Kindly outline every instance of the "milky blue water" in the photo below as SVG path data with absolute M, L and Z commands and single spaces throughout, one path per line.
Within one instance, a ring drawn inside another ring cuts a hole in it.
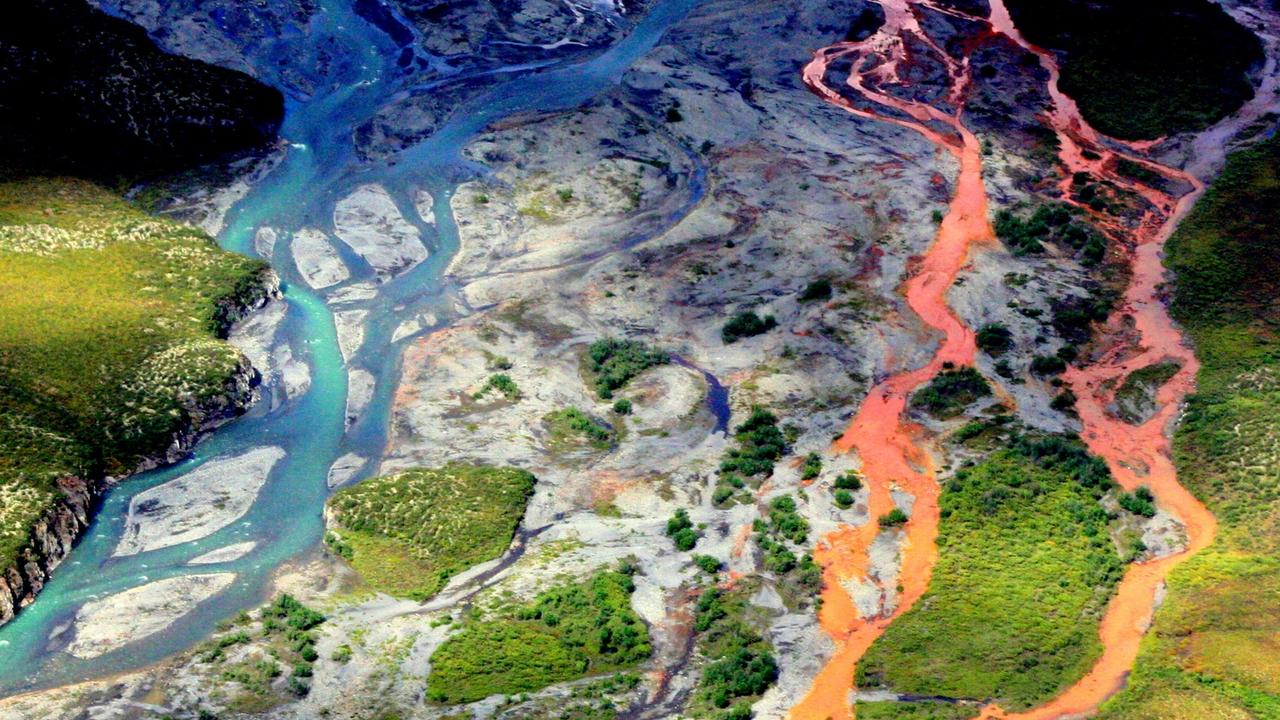
M 401 92 L 444 90 L 450 83 L 475 82 L 479 72 L 469 76 L 417 47 L 418 31 L 377 0 L 321 0 L 305 34 L 291 32 L 244 49 L 261 78 L 287 92 L 286 117 L 280 134 L 292 144 L 286 156 L 231 212 L 218 242 L 229 250 L 252 255 L 255 230 L 268 226 L 287 233 L 305 226 L 330 228 L 334 203 L 360 184 L 377 183 L 389 190 L 405 217 L 421 229 L 432 253 L 428 260 L 381 287 L 378 297 L 361 307 L 369 309 L 364 345 L 346 364 L 339 351 L 333 316 L 323 299 L 300 282 L 283 241 L 271 261 L 285 281 L 286 320 L 281 335 L 311 370 L 311 389 L 269 411 L 265 404 L 202 441 L 189 461 L 128 480 L 107 495 L 92 527 L 35 602 L 0 630 L 0 695 L 138 668 L 191 646 L 209 633 L 218 622 L 263 601 L 270 575 L 283 564 L 316 547 L 322 536 L 327 472 L 335 459 L 350 451 L 375 460 L 383 449 L 401 348 L 412 337 L 391 343 L 393 330 L 407 317 L 432 311 L 443 325 L 456 317 L 456 304 L 442 272 L 457 247 L 457 234 L 448 200 L 457 183 L 483 170 L 461 160 L 460 150 L 492 121 L 523 112 L 572 108 L 586 102 L 610 86 L 696 4 L 698 0 L 659 0 L 625 37 L 590 58 L 558 62 L 532 57 L 525 63 L 484 71 L 485 90 L 462 102 L 435 133 L 387 161 L 363 162 L 356 153 L 351 133 Z M 124 518 L 132 496 L 187 473 L 212 458 L 272 444 L 287 450 L 249 512 L 239 521 L 202 540 L 122 558 L 111 558 L 124 530 Z M 92 660 L 78 660 L 63 651 L 75 613 L 83 603 L 164 578 L 207 572 L 235 572 L 235 583 L 162 632 Z M 363 367 L 376 377 L 374 398 L 357 423 L 344 432 L 348 368 Z M 256 550 L 233 562 L 191 567 L 188 561 L 213 549 L 252 539 Z M 700 199 L 703 187 L 702 167 L 696 161 L 685 204 L 669 219 L 674 222 Z M 420 190 L 434 196 L 433 219 L 417 218 L 412 200 Z M 301 91 L 289 78 L 305 77 L 311 91 Z

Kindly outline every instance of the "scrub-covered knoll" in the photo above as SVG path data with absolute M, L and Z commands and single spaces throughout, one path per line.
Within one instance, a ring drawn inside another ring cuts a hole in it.
M 668 363 L 670 358 L 665 352 L 650 347 L 639 341 L 614 339 L 598 340 L 590 345 L 587 356 L 587 366 L 592 375 L 594 386 L 600 398 L 611 399 L 615 391 L 621 389 L 632 379 L 650 367 Z
M 647 628 L 631 608 L 630 599 L 635 587 L 627 569 L 618 570 L 602 571 L 587 579 L 546 590 L 527 605 L 506 609 L 483 619 L 471 619 L 433 654 L 427 685 L 428 696 L 437 702 L 456 703 L 476 701 L 495 694 L 515 694 L 534 691 L 556 683 L 633 667 L 645 661 L 652 652 Z
M 1260 40 L 1230 17 L 1218 4 L 1209 0 L 1008 0 L 1009 9 L 1021 33 L 1034 44 L 1066 53 L 1061 70 L 1061 90 L 1078 101 L 1083 116 L 1102 132 L 1126 139 L 1142 139 L 1204 128 L 1232 112 L 1253 95 L 1247 72 L 1264 58 Z
M 350 562 L 372 588 L 398 596 L 424 601 L 441 590 L 452 576 L 474 565 L 499 557 L 509 546 L 535 485 L 535 477 L 523 470 L 451 463 L 442 468 L 418 468 L 364 482 L 336 493 L 327 503 L 332 526 L 326 542 Z
M 1217 542 L 1170 573 L 1167 596 L 1143 645 L 1125 690 L 1103 708 L 1102 717 L 1129 720 L 1158 717 L 1174 720 L 1214 717 L 1280 717 L 1280 520 L 1280 250 L 1280 142 L 1274 138 L 1256 148 L 1236 154 L 1167 244 L 1167 261 L 1176 277 L 1171 311 L 1193 342 L 1201 363 L 1195 395 L 1189 396 L 1185 416 L 1174 437 L 1174 451 L 1180 482 L 1204 501 L 1220 522 Z
M 996 701 L 1010 711 L 1025 708 L 1049 699 L 1084 674 L 1100 652 L 1097 624 L 1124 566 L 1108 534 L 1108 515 L 1098 500 L 1111 483 L 1103 464 L 1072 443 L 1054 439 L 1037 443 L 1025 441 L 957 474 L 943 489 L 938 543 L 939 557 L 928 592 L 915 606 L 892 624 L 858 666 L 859 687 L 881 686 L 906 695 Z M 927 705 L 898 707 L 893 717 L 933 718 L 935 707 Z
M 90 183 L 65 179 L 33 179 L 0 184 L 0 345 L 0 571 L 10 567 L 27 544 L 32 525 L 59 501 L 58 479 L 73 475 L 90 482 L 105 473 L 120 474 L 133 470 L 143 457 L 164 452 L 177 434 L 234 414 L 248 397 L 250 369 L 240 352 L 218 338 L 244 308 L 262 299 L 272 278 L 264 263 L 222 251 L 202 232 L 173 222 L 147 216 L 114 195 Z

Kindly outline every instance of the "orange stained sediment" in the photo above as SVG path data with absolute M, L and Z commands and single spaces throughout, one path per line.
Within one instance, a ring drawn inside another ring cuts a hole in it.
M 860 42 L 844 42 L 819 50 L 804 70 L 804 82 L 816 95 L 856 116 L 893 124 L 915 131 L 957 159 L 959 166 L 955 192 L 933 243 L 903 287 L 907 303 L 924 324 L 943 336 L 936 351 L 926 366 L 892 375 L 874 387 L 834 449 L 857 451 L 868 487 L 870 522 L 861 526 L 843 526 L 821 539 L 813 555 L 824 571 L 820 625 L 836 644 L 836 651 L 815 679 L 807 695 L 789 713 L 794 720 L 853 718 L 849 695 L 857 662 L 893 619 L 913 605 L 927 589 L 937 557 L 938 487 L 931 462 L 914 440 L 902 417 L 910 393 L 936 375 L 946 364 L 971 365 L 975 355 L 974 333 L 949 308 L 945 295 L 966 263 L 971 246 L 995 239 L 989 221 L 979 142 L 960 119 L 969 78 L 967 61 L 951 58 L 922 30 L 909 0 L 884 0 L 886 22 L 877 33 Z M 878 612 L 862 614 L 844 584 L 859 581 L 880 582 L 870 575 L 868 548 L 880 531 L 877 518 L 894 508 L 891 490 L 895 488 L 914 496 L 910 518 L 904 527 L 897 604 L 892 608 L 883 607 L 888 591 L 883 587 Z M 950 80 L 949 111 L 888 93 L 883 87 L 902 84 L 896 73 L 910 60 L 903 37 L 909 34 L 924 42 L 944 65 Z M 836 59 L 852 59 L 852 69 L 846 89 L 870 103 L 903 114 L 884 114 L 863 108 L 826 83 L 828 66 Z
M 1143 484 L 1153 492 L 1158 506 L 1182 522 L 1188 539 L 1185 551 L 1129 566 L 1098 628 L 1103 652 L 1086 675 L 1049 703 L 1021 713 L 1006 713 L 996 706 L 985 707 L 979 717 L 1030 720 L 1051 720 L 1087 715 L 1122 687 L 1138 653 L 1140 642 L 1152 620 L 1157 592 L 1172 569 L 1212 542 L 1217 530 L 1216 519 L 1179 481 L 1170 453 L 1172 427 L 1184 397 L 1193 389 L 1198 362 L 1160 300 L 1159 287 L 1165 272 L 1161 257 L 1164 243 L 1203 190 L 1203 183 L 1193 176 L 1131 153 L 1146 153 L 1155 143 L 1119 143 L 1101 135 L 1083 120 L 1075 103 L 1057 88 L 1058 68 L 1053 55 L 1028 43 L 1015 29 L 1003 0 L 992 0 L 992 26 L 1035 54 L 1050 74 L 1050 93 L 1053 105 L 1048 119 L 1062 142 L 1060 158 L 1069 175 L 1060 187 L 1069 203 L 1070 172 L 1085 171 L 1110 181 L 1142 197 L 1152 206 L 1140 227 L 1132 233 L 1131 279 L 1120 306 L 1107 321 L 1109 344 L 1098 361 L 1082 368 L 1072 367 L 1063 376 L 1078 396 L 1077 408 L 1083 427 L 1083 439 L 1092 452 L 1105 459 L 1117 483 L 1130 492 Z M 1115 418 L 1105 411 L 1117 387 L 1130 372 L 1162 360 L 1177 361 L 1181 369 L 1157 392 L 1158 413 L 1137 427 Z M 1193 190 L 1177 200 L 1159 190 L 1120 176 L 1113 169 L 1120 156 L 1189 185 Z M 1113 238 L 1126 231 L 1101 221 Z M 1096 161 L 1082 157 L 1085 147 L 1098 155 Z M 1129 152 L 1112 150 L 1119 145 Z

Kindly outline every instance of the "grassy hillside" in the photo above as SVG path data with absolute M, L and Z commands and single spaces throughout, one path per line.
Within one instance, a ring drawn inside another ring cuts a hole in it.
M 1169 593 L 1144 644 L 1127 689 L 1104 707 L 1103 717 L 1113 719 L 1280 718 L 1280 572 L 1280 145 L 1274 138 L 1254 149 L 1236 154 L 1167 245 L 1167 260 L 1177 275 L 1172 311 L 1195 344 L 1201 363 L 1197 393 L 1189 399 L 1186 417 L 1175 436 L 1175 451 L 1181 481 L 1208 505 L 1222 525 L 1215 544 L 1177 569 L 1169 578 Z
M 1062 90 L 1077 100 L 1084 116 L 1102 132 L 1126 139 L 1151 138 L 1184 131 L 1202 129 L 1238 108 L 1253 93 L 1246 72 L 1263 58 L 1260 41 L 1209 0 L 1008 0 L 1009 9 L 1022 34 L 1037 45 L 1065 52 L 1061 81 Z
M 242 363 L 240 353 L 217 337 L 226 331 L 229 309 L 262 296 L 265 264 L 220 250 L 201 231 L 143 214 L 119 198 L 88 182 L 65 179 L 31 179 L 0 184 L 0 339 L 0 568 L 8 567 L 25 543 L 32 523 L 57 499 L 56 479 L 69 474 L 87 476 L 128 471 L 142 456 L 163 450 L 199 409 L 227 394 L 227 381 Z
M 448 703 L 471 702 L 496 694 L 515 694 L 533 691 L 560 682 L 632 667 L 646 660 L 651 652 L 648 629 L 631 608 L 630 597 L 635 587 L 629 575 L 621 571 L 603 571 L 586 580 L 559 586 L 540 594 L 532 603 L 500 612 L 496 616 L 470 620 L 434 653 L 427 688 L 430 699 Z
M 373 588 L 395 595 L 423 600 L 437 593 L 455 573 L 499 556 L 508 548 L 534 487 L 535 477 L 520 469 L 451 464 L 439 469 L 416 469 L 364 482 L 339 492 L 329 500 L 329 509 L 336 526 L 327 539 L 329 545 L 346 558 Z
M 859 687 L 883 686 L 907 695 L 997 701 L 1008 710 L 1022 709 L 1048 699 L 1086 672 L 1100 651 L 1097 628 L 1103 610 L 1124 567 L 1108 533 L 1108 517 L 1098 500 L 1111 483 L 1104 465 L 1073 444 L 1054 439 L 998 451 L 982 463 L 959 473 L 942 491 L 939 556 L 929 591 L 873 645 L 857 669 Z M 925 703 L 872 710 L 879 717 L 951 717 L 952 709 Z

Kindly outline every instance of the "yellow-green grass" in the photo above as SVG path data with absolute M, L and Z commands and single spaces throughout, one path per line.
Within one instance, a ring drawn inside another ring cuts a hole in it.
M 80 180 L 39 178 L 0 183 L 0 350 L 0 568 L 8 567 L 27 541 L 30 527 L 58 497 L 55 480 L 68 475 L 90 476 L 128 472 L 143 457 L 167 448 L 173 434 L 189 423 L 189 410 L 226 392 L 225 383 L 243 362 L 240 353 L 217 337 L 226 331 L 228 309 L 261 294 L 267 267 L 263 263 L 222 251 L 202 232 L 171 221 L 150 217 L 98 186 Z
M 1097 624 L 1124 567 L 1108 533 L 1108 518 L 1098 499 L 1110 479 L 1079 451 L 1059 442 L 1055 452 L 1035 459 L 1023 447 L 998 451 L 979 465 L 961 471 L 943 488 L 938 542 L 939 557 L 928 592 L 877 640 L 857 667 L 859 687 L 881 686 L 906 695 L 982 702 L 993 700 L 1014 711 L 1048 700 L 1085 673 L 1100 652 Z M 907 703 L 869 710 L 876 717 L 953 717 L 954 708 L 944 703 Z
M 535 478 L 524 470 L 452 463 L 441 468 L 420 468 L 366 481 L 335 494 L 328 502 L 334 525 L 328 543 L 349 560 L 371 588 L 394 595 L 423 601 L 439 592 L 454 575 L 474 565 L 499 557 L 509 546 L 535 484 Z
M 1108 719 L 1280 718 L 1280 516 L 1280 142 L 1274 139 L 1231 157 L 1223 173 L 1169 241 L 1166 259 L 1176 275 L 1172 312 L 1194 343 L 1202 365 L 1184 420 L 1175 434 L 1174 448 L 1181 481 L 1215 513 L 1221 525 L 1215 544 L 1171 573 L 1167 595 L 1144 642 L 1126 689 L 1104 706 L 1101 716 Z
M 490 617 L 469 619 L 460 631 L 441 646 L 431 658 L 431 672 L 426 686 L 431 700 L 448 703 L 472 702 L 497 694 L 511 695 L 538 690 L 553 684 L 634 667 L 650 657 L 651 647 L 647 628 L 631 608 L 630 597 L 635 588 L 630 575 L 621 571 L 601 571 L 588 579 L 552 588 L 527 605 L 503 610 Z

